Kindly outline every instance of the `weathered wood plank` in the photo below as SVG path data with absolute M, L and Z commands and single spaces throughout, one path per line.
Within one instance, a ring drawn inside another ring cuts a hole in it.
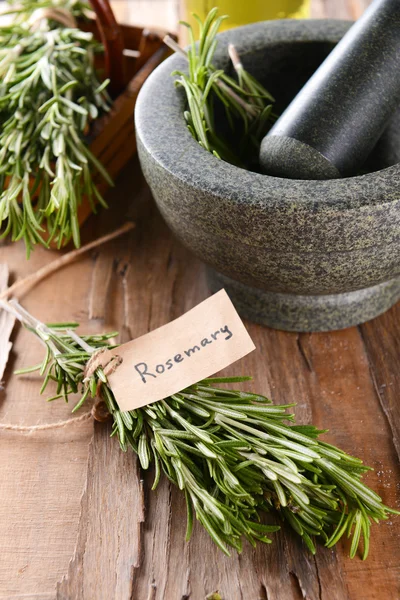
M 400 345 L 400 329 L 399 324 L 400 306 L 397 305 L 379 318 L 360 326 L 360 332 L 365 345 L 365 351 L 368 357 L 377 396 L 388 421 L 397 453 L 400 459 L 400 378 L 399 367 Z
M 150 492 L 152 477 L 147 472 L 144 476 L 145 520 L 133 557 L 131 544 L 121 545 L 117 559 L 103 549 L 95 564 L 84 555 L 72 564 L 79 574 L 83 567 L 85 581 L 93 582 L 93 572 L 101 572 L 105 569 L 117 570 L 121 552 L 134 568 L 124 586 L 131 594 L 118 596 L 118 600 L 135 599 L 193 598 L 201 600 L 218 589 L 224 599 L 265 598 L 272 600 L 289 600 L 301 597 L 318 600 L 373 599 L 379 587 L 389 597 L 396 593 L 399 524 L 396 520 L 390 528 L 385 525 L 375 528 L 371 555 L 366 565 L 347 559 L 348 543 L 341 544 L 338 552 L 320 548 L 316 558 L 311 557 L 296 536 L 285 528 L 275 535 L 271 547 L 246 548 L 240 557 L 227 558 L 218 551 L 201 527 L 196 526 L 190 544 L 184 544 L 185 508 L 181 493 L 163 480 L 156 492 Z M 384 468 L 384 482 L 391 487 L 382 486 L 382 476 L 370 475 L 367 480 L 381 492 L 388 504 L 396 504 L 396 458 L 388 426 L 375 391 L 362 339 L 356 329 L 330 334 L 298 335 L 274 331 L 247 323 L 258 350 L 224 372 L 232 374 L 251 374 L 255 377 L 251 387 L 269 394 L 279 403 L 297 400 L 296 414 L 300 422 L 315 422 L 320 428 L 329 424 L 331 431 L 326 438 L 365 458 L 372 466 Z M 128 271 L 123 269 L 122 279 L 115 280 L 112 310 L 119 313 L 127 337 L 138 336 L 176 317 L 208 295 L 204 267 L 173 240 L 150 202 L 149 193 L 143 186 L 137 195 L 141 198 L 135 218 L 138 224 L 133 246 L 133 263 Z M 136 465 L 123 458 L 115 463 L 129 470 L 122 482 L 117 468 L 110 470 L 102 500 L 105 506 L 115 502 L 112 513 L 122 511 L 137 476 Z M 94 527 L 100 537 L 96 503 L 83 503 L 81 523 Z M 104 464 L 97 458 L 98 448 L 93 443 L 88 477 L 100 483 Z M 388 559 L 388 552 L 395 558 L 388 567 L 385 582 L 373 576 Z M 112 585 L 115 575 L 104 581 L 104 597 L 115 598 Z M 368 583 L 367 591 L 360 586 L 359 576 L 360 569 Z M 134 511 L 130 516 L 135 529 L 138 516 Z M 68 588 L 72 598 L 79 588 Z M 68 577 L 74 580 L 71 568 Z
M 344 331 L 327 334 L 305 334 L 301 336 L 304 352 L 314 373 L 310 393 L 313 400 L 313 419 L 319 426 L 328 427 L 327 440 L 360 457 L 376 470 L 365 477 L 366 482 L 380 494 L 388 505 L 398 508 L 400 504 L 399 465 L 387 420 L 380 404 L 370 372 L 370 367 L 362 339 L 356 327 Z M 340 568 L 349 591 L 350 598 L 373 599 L 377 597 L 395 597 L 398 592 L 400 525 L 399 520 L 395 518 L 373 527 L 370 554 L 366 563 L 347 559 L 348 546 L 346 542 L 341 543 L 337 554 Z M 377 577 L 376 573 L 385 571 L 385 578 Z
M 365 9 L 373 0 L 312 0 L 311 9 L 312 18 L 335 18 L 356 20 L 361 15 Z
M 116 441 L 110 437 L 110 427 L 96 423 L 89 453 L 87 486 L 82 500 L 78 540 L 74 557 L 69 566 L 68 575 L 57 587 L 57 600 L 68 600 L 75 599 L 85 600 L 107 598 L 123 599 L 131 597 L 133 567 L 138 564 L 140 558 L 141 524 L 144 519 L 144 506 L 143 491 L 137 471 L 137 461 L 132 452 L 122 453 Z
M 202 600 L 210 593 L 219 590 L 224 600 L 368 600 L 400 597 L 399 518 L 374 526 L 371 553 L 367 563 L 347 559 L 348 545 L 345 541 L 335 552 L 319 548 L 316 559 L 309 555 L 294 534 L 286 529 L 274 535 L 271 547 L 246 548 L 241 556 L 224 557 L 197 524 L 190 544 L 184 544 L 185 509 L 181 494 L 164 479 L 156 492 L 151 492 L 152 473 L 140 474 L 134 455 L 122 453 L 106 426 L 96 425 L 91 447 L 92 424 L 87 423 L 71 430 L 31 437 L 7 433 L 0 436 L 0 500 L 3 506 L 0 515 L 0 597 L 75 600 Z M 399 469 L 395 446 L 399 444 L 400 419 L 398 403 L 400 381 L 397 372 L 399 307 L 362 328 L 329 334 L 286 334 L 247 324 L 258 350 L 225 372 L 255 376 L 250 388 L 269 394 L 277 402 L 297 401 L 296 413 L 299 421 L 330 427 L 327 439 L 358 455 L 376 469 L 366 479 L 390 505 L 399 506 Z M 109 199 L 113 209 L 89 220 L 83 231 L 83 240 L 90 239 L 123 222 L 126 213 L 137 221 L 135 233 L 100 250 L 95 262 L 90 256 L 45 281 L 23 301 L 29 310 L 48 320 L 71 318 L 83 322 L 82 330 L 119 329 L 121 342 L 136 337 L 182 314 L 208 295 L 204 267 L 175 242 L 157 214 L 136 165 L 128 167 Z M 11 377 L 12 369 L 37 362 L 39 349 L 26 332 L 18 331 L 6 374 L 6 393 L 0 397 L 0 419 L 26 424 L 59 420 L 69 415 L 69 407 L 38 398 L 36 379 Z M 55 254 L 37 248 L 28 264 L 20 243 L 0 247 L 0 261 L 7 261 L 13 276 L 24 276 L 53 258 Z M 369 1 L 319 0 L 320 15 L 354 18 L 356 9 Z M 67 566 L 75 548 L 74 560 Z
M 14 317 L 5 311 L 0 311 L 0 386 L 1 388 L 3 378 L 12 346 L 12 342 L 10 340 L 11 333 L 13 329 L 15 321 Z M 6 290 L 8 286 L 9 274 L 9 269 L 7 264 L 3 263 L 0 266 L 0 291 Z
M 54 590 L 55 581 L 65 572 L 76 542 L 79 499 L 84 485 L 91 426 L 89 422 L 72 429 L 60 430 L 55 433 L 38 433 L 33 436 L 7 432 L 0 432 L 0 499 L 2 508 L 0 512 L 0 589 L 3 596 L 26 594 L 46 595 Z M 47 404 L 38 394 L 38 382 L 32 377 L 15 377 L 11 374 L 15 368 L 36 364 L 42 354 L 42 349 L 27 331 L 18 328 L 4 378 L 5 388 L 0 397 L 0 421 L 24 425 L 54 422 L 69 417 L 71 408 L 62 403 Z M 25 306 L 41 318 L 55 321 L 84 307 L 85 299 L 84 284 L 88 264 L 80 263 L 44 282 L 25 299 Z M 0 262 L 7 262 L 13 278 L 25 275 L 55 258 L 56 254 L 39 248 L 34 253 L 29 264 L 26 260 L 23 244 L 11 244 L 0 247 Z M 70 279 L 68 288 L 64 287 L 63 275 Z
M 103 252 L 96 257 L 93 271 L 92 282 L 89 299 L 89 319 L 99 319 L 104 321 L 105 317 L 106 305 L 108 300 L 115 261 L 111 254 Z

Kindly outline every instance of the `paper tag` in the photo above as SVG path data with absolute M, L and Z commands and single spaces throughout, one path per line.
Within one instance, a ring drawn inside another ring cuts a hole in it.
M 112 350 L 110 354 L 122 357 L 122 362 L 115 371 L 108 377 L 111 388 L 121 410 L 126 411 L 141 407 L 171 395 L 221 370 L 254 350 L 254 345 L 225 290 L 221 290 L 175 320 L 143 336 Z

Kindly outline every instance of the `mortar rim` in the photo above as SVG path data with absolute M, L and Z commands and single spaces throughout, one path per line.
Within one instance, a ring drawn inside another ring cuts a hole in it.
M 186 60 L 175 54 L 163 62 L 150 76 L 139 93 L 135 113 L 135 122 L 138 140 L 144 149 L 161 168 L 190 188 L 198 190 L 214 197 L 223 197 L 234 202 L 285 206 L 294 202 L 302 206 L 312 203 L 314 208 L 353 209 L 357 207 L 388 204 L 400 199 L 400 163 L 378 171 L 347 178 L 327 180 L 300 180 L 280 178 L 249 171 L 219 160 L 200 146 L 191 135 L 187 128 L 183 117 L 184 97 L 174 86 L 173 70 L 185 70 Z M 251 36 L 251 51 L 276 43 L 311 42 L 337 42 L 350 27 L 353 22 L 336 19 L 320 19 L 292 20 L 288 19 L 255 23 L 230 30 L 218 35 L 219 42 L 216 57 L 218 64 L 228 63 L 227 44 L 233 42 L 243 57 L 247 54 L 240 49 L 245 39 Z M 191 152 L 188 160 L 181 160 L 186 151 Z

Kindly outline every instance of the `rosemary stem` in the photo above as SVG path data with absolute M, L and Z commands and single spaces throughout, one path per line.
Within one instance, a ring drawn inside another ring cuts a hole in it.
M 248 114 L 253 118 L 257 117 L 258 111 L 256 108 L 245 101 L 239 96 L 224 82 L 220 80 L 216 80 L 216 84 L 219 88 L 223 90 L 245 109 Z
M 20 315 L 19 319 L 33 329 L 40 331 L 47 334 L 51 333 L 47 328 L 45 324 L 32 315 L 25 309 L 20 305 L 16 299 L 10 299 L 9 304 L 16 312 L 16 314 Z
M 180 54 L 187 59 L 188 58 L 187 53 L 171 36 L 167 35 L 163 38 L 163 42 L 171 49 L 175 52 L 179 54 Z
M 244 68 L 243 67 L 243 66 L 237 51 L 235 47 L 231 42 L 228 47 L 228 52 L 234 68 L 237 73 L 239 74 L 240 69 Z
M 70 329 L 67 329 L 66 332 L 79 346 L 87 352 L 92 354 L 95 350 L 95 348 L 91 346 L 84 340 L 74 331 Z
M 19 321 L 24 325 L 34 329 L 36 328 L 36 322 L 30 314 L 25 311 L 19 309 L 23 307 L 20 307 L 11 302 L 13 301 L 7 301 L 3 299 L 0 299 L 0 307 L 5 310 L 11 314 Z
M 0 299 L 0 307 L 2 308 L 11 314 L 22 324 L 29 329 L 36 333 L 38 338 L 43 345 L 48 345 L 53 353 L 54 356 L 58 356 L 62 353 L 60 351 L 51 339 L 51 331 L 45 324 L 37 319 L 19 304 L 16 299 L 8 301 Z

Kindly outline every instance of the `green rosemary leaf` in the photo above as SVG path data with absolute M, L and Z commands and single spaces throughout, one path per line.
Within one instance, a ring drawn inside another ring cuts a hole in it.
M 32 373 L 37 371 L 41 369 L 42 365 L 42 363 L 40 363 L 40 364 L 22 369 L 16 370 L 14 372 L 15 375 L 23 375 Z
M 185 492 L 185 496 L 187 512 L 187 523 L 186 534 L 185 538 L 187 542 L 190 541 L 191 535 L 192 535 L 193 525 L 193 511 L 191 501 L 188 493 L 186 489 Z
M 150 458 L 148 446 L 146 435 L 142 433 L 139 439 L 138 450 L 138 454 L 141 465 L 144 470 L 148 469 L 150 461 Z
M 353 558 L 356 554 L 360 539 L 361 532 L 362 528 L 362 524 L 363 518 L 362 514 L 360 510 L 359 510 L 355 513 L 355 517 L 354 521 L 355 525 L 354 533 L 351 545 L 350 552 L 350 557 Z
M 314 544 L 310 536 L 304 530 L 302 536 L 302 537 L 306 545 L 310 552 L 314 555 L 316 554 L 316 549 Z
M 153 454 L 154 461 L 155 467 L 155 475 L 153 484 L 151 490 L 155 490 L 159 482 L 161 473 L 160 468 L 160 460 L 158 456 L 157 449 L 154 440 L 151 441 L 151 446 Z M 189 508 L 188 510 L 188 519 L 189 517 Z

